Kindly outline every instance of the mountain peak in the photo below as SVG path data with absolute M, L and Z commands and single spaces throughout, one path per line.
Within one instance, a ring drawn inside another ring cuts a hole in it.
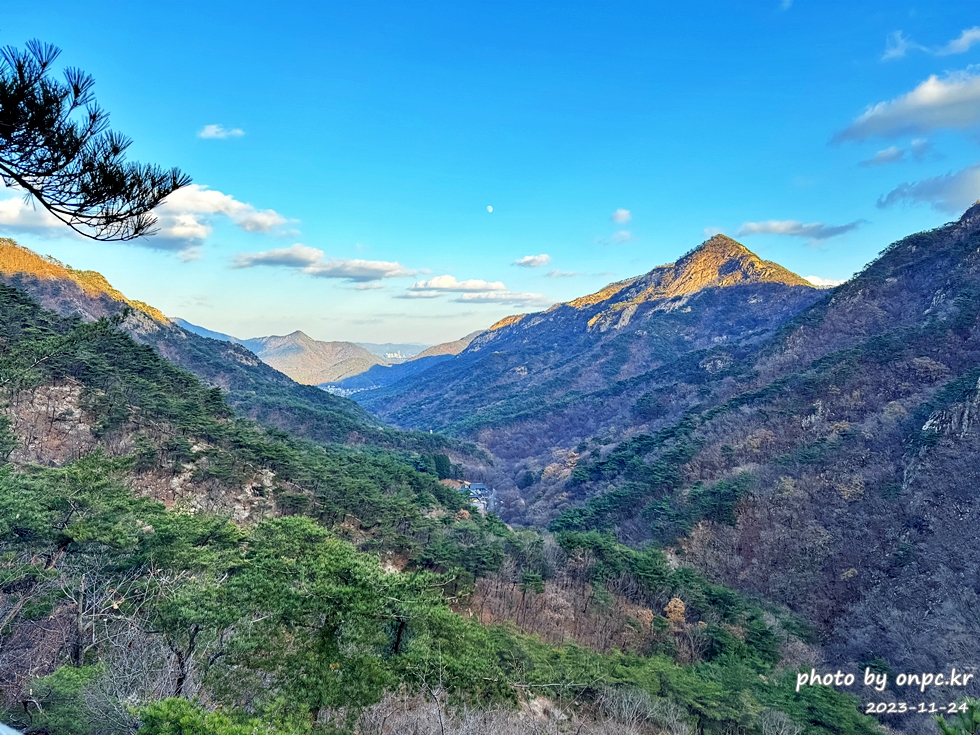
M 722 287 L 745 283 L 759 282 L 780 283 L 784 285 L 813 287 L 808 281 L 776 263 L 763 260 L 737 241 L 722 234 L 716 234 L 673 264 L 672 272 L 659 284 L 666 289 L 665 296 L 674 296 L 697 291 L 710 287 Z
M 962 224 L 966 224 L 968 225 L 980 223 L 980 200 L 978 200 L 964 212 L 959 221 Z
M 718 288 L 750 283 L 776 283 L 788 286 L 814 288 L 811 283 L 776 263 L 763 260 L 734 239 L 718 233 L 673 263 L 658 266 L 645 275 L 611 284 L 599 292 L 568 302 L 573 308 L 585 308 L 604 303 L 614 309 L 621 309 L 632 304 L 687 295 L 708 288 Z
M 719 233 L 711 237 L 689 253 L 687 257 L 699 252 L 731 257 L 748 256 L 755 255 L 743 245 L 737 241 L 723 234 Z

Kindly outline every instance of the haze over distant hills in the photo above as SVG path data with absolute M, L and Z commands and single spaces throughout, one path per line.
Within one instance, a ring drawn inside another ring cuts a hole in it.
M 410 343 L 374 343 L 356 342 L 355 344 L 366 349 L 373 354 L 383 358 L 393 363 L 402 360 L 412 358 L 427 349 L 428 345 L 421 343 L 414 342 Z
M 265 362 L 303 384 L 312 385 L 338 380 L 364 372 L 374 365 L 387 363 L 384 359 L 353 343 L 347 342 L 324 342 L 313 339 L 301 331 L 295 331 L 287 335 L 262 337 L 242 340 L 243 344 Z
M 427 370 L 437 363 L 448 360 L 462 352 L 483 331 L 478 331 L 469 334 L 460 339 L 427 348 L 409 359 L 396 363 L 375 365 L 362 373 L 333 382 L 326 382 L 319 384 L 322 388 L 335 394 L 349 396 L 361 391 L 381 388 Z
M 272 336 L 243 339 L 208 329 L 176 317 L 175 322 L 185 329 L 201 336 L 245 346 L 264 362 L 303 384 L 310 385 L 339 380 L 364 372 L 374 365 L 391 363 L 379 354 L 355 343 L 339 341 L 326 342 L 313 339 L 299 330 L 283 336 Z M 376 348 L 403 347 L 407 345 L 377 345 Z

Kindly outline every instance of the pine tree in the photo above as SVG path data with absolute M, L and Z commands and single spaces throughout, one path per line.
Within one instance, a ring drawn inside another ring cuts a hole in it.
M 150 211 L 172 192 L 190 183 L 190 177 L 175 168 L 166 171 L 158 166 L 127 162 L 125 153 L 132 141 L 108 128 L 108 115 L 94 102 L 92 77 L 75 68 L 66 69 L 63 82 L 50 75 L 60 49 L 33 39 L 26 44 L 26 52 L 13 47 L 0 48 L 0 180 L 7 186 L 23 190 L 33 200 L 78 233 L 97 240 L 129 240 L 152 233 L 156 219 Z

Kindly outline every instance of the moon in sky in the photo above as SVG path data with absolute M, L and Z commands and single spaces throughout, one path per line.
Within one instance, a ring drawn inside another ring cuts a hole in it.
M 493 207 L 489 205 L 486 208 L 488 213 L 492 213 L 493 211 Z

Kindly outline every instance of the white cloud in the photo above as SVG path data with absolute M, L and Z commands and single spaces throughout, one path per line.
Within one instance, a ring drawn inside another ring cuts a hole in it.
M 324 256 L 324 251 L 297 243 L 287 248 L 274 249 L 257 253 L 241 253 L 235 256 L 233 263 L 233 268 L 247 268 L 261 265 L 289 267 L 294 268 L 305 268 L 320 262 Z
M 363 282 L 359 283 L 355 286 L 355 290 L 379 290 L 384 289 L 383 285 L 375 281 L 371 281 L 369 282 Z
M 980 164 L 975 164 L 962 170 L 910 183 L 903 183 L 878 200 L 877 206 L 883 208 L 902 202 L 914 204 L 925 203 L 940 211 L 950 213 L 959 213 L 968 208 L 980 198 Z
M 237 269 L 266 266 L 292 268 L 313 277 L 343 279 L 351 282 L 366 283 L 387 278 L 411 276 L 418 272 L 407 269 L 396 262 L 363 260 L 359 259 L 334 259 L 324 260 L 324 251 L 300 244 L 295 244 L 287 248 L 274 249 L 257 253 L 240 253 L 233 258 L 232 267 Z
M 213 232 L 213 218 L 217 216 L 227 217 L 238 227 L 246 232 L 259 233 L 270 233 L 288 223 L 287 219 L 273 210 L 260 210 L 231 196 L 199 184 L 191 184 L 172 193 L 153 211 L 158 219 L 156 227 L 158 231 L 155 236 L 141 239 L 136 242 L 146 247 L 168 250 L 183 251 L 197 246 Z
M 577 272 L 573 272 L 557 270 L 553 270 L 546 273 L 546 277 L 553 278 L 562 278 L 575 277 L 581 275 L 581 274 Z
M 815 286 L 819 288 L 831 288 L 839 285 L 845 282 L 844 280 L 829 279 L 813 275 L 803 277 L 808 281 Z
M 952 40 L 943 46 L 930 48 L 914 42 L 911 38 L 905 37 L 902 31 L 896 31 L 889 34 L 886 40 L 886 49 L 882 56 L 882 62 L 905 57 L 908 51 L 919 51 L 938 56 L 945 56 L 967 52 L 974 45 L 980 42 L 980 25 L 963 30 L 957 38 Z
M 457 281 L 453 275 L 441 275 L 428 280 L 418 281 L 409 288 L 410 291 L 419 292 L 437 291 L 446 292 L 474 292 L 507 291 L 506 286 L 501 282 L 489 282 L 484 280 L 474 279 L 462 281 Z
M 546 265 L 550 262 L 550 256 L 546 254 L 542 254 L 538 255 L 531 255 L 522 257 L 515 261 L 512 265 L 523 267 L 532 268 L 538 267 Z
M 936 51 L 936 55 L 949 55 L 967 52 L 974 44 L 980 43 L 980 26 L 975 26 L 961 32 L 960 36 Z
M 198 133 L 198 138 L 209 139 L 225 139 L 233 137 L 240 137 L 244 135 L 244 131 L 239 128 L 226 128 L 222 125 L 218 124 L 210 124 L 203 127 Z
M 909 152 L 915 160 L 921 160 L 932 151 L 932 146 L 930 141 L 924 138 L 917 138 L 910 141 L 908 150 L 895 146 L 890 147 L 879 151 L 869 159 L 860 162 L 859 165 L 865 167 L 870 167 L 883 165 L 900 161 L 904 159 L 906 152 Z
M 356 259 L 331 259 L 325 262 L 317 263 L 304 268 L 303 272 L 315 277 L 345 279 L 351 281 L 365 282 L 379 280 L 385 278 L 403 277 L 416 275 L 417 271 L 406 269 L 397 262 L 379 261 L 371 261 Z
M 10 198 L 0 199 L 0 231 L 9 230 L 24 232 L 43 237 L 77 237 L 77 235 L 40 205 L 35 204 L 32 200 L 27 200 L 21 195 L 16 194 Z
M 445 295 L 445 292 L 439 291 L 413 291 L 409 290 L 395 298 L 414 299 L 424 299 L 439 298 Z
M 922 138 L 915 138 L 910 143 L 910 149 L 914 158 L 921 159 L 932 150 L 932 145 L 929 140 Z
M 611 216 L 611 221 L 618 223 L 625 223 L 631 221 L 631 214 L 629 210 L 621 208 L 618 208 Z
M 758 234 L 781 235 L 806 238 L 812 241 L 821 241 L 844 234 L 855 229 L 865 222 L 861 219 L 844 225 L 829 225 L 822 223 L 811 223 L 807 224 L 793 220 L 771 220 L 760 222 L 745 222 L 736 233 L 736 236 L 754 235 Z
M 492 303 L 522 306 L 547 305 L 551 303 L 541 294 L 511 292 L 502 282 L 496 281 L 492 282 L 479 279 L 457 281 L 455 277 L 450 275 L 443 275 L 417 282 L 398 298 L 419 299 L 435 298 L 451 293 L 458 294 L 451 300 L 458 303 Z
M 177 252 L 178 258 L 183 262 L 192 262 L 198 260 L 202 255 L 202 249 L 198 246 L 194 246 L 181 249 Z
M 227 217 L 242 230 L 255 233 L 271 233 L 290 221 L 273 210 L 259 210 L 224 193 L 196 184 L 176 190 L 152 211 L 157 218 L 155 235 L 138 238 L 134 243 L 147 248 L 175 252 L 185 262 L 197 259 L 201 255 L 200 244 L 213 232 L 213 218 L 220 216 Z M 77 237 L 68 228 L 40 206 L 19 196 L 0 200 L 0 226 L 48 237 Z
M 849 126 L 834 137 L 834 143 L 849 140 L 862 141 L 872 137 L 894 137 L 945 128 L 960 129 L 972 128 L 980 124 L 980 73 L 974 73 L 972 67 L 964 71 L 950 73 L 941 78 L 933 75 L 906 94 L 889 101 L 881 102 L 870 107 Z
M 703 229 L 703 236 L 710 239 L 710 238 L 723 232 L 722 228 L 714 226 L 710 226 Z
M 879 151 L 869 159 L 861 162 L 860 165 L 865 167 L 878 166 L 899 161 L 904 157 L 905 151 L 897 146 L 893 146 Z
M 482 293 L 464 293 L 453 299 L 454 302 L 463 303 L 483 303 L 506 304 L 516 306 L 543 306 L 552 304 L 549 300 L 541 294 L 533 293 L 517 293 L 509 291 L 491 291 Z

